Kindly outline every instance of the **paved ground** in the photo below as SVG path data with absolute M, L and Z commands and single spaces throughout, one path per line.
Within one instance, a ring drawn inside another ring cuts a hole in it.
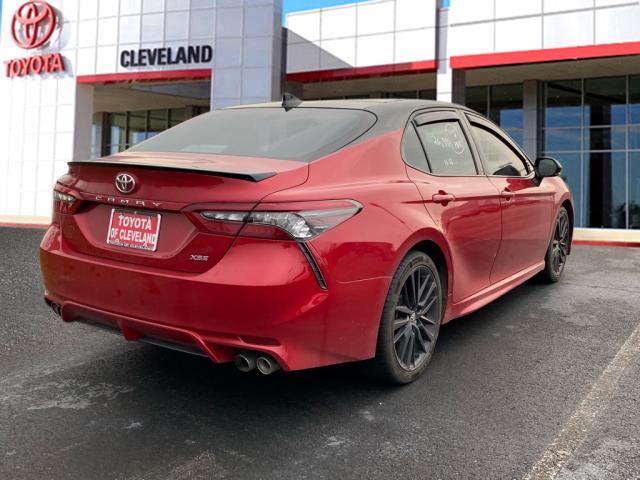
M 423 380 L 404 388 L 383 387 L 361 377 L 353 365 L 268 377 L 243 375 L 229 367 L 212 365 L 208 360 L 123 341 L 117 337 L 79 325 L 64 325 L 43 306 L 36 250 L 42 231 L 0 229 L 0 479 L 63 478 L 67 479 L 306 478 L 544 478 L 558 469 L 560 479 L 640 479 L 640 249 L 576 247 L 561 283 L 552 287 L 529 283 L 477 313 L 445 326 L 431 366 Z

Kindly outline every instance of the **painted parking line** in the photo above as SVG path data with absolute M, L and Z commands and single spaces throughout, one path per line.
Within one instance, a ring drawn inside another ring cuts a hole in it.
M 558 473 L 567 461 L 584 440 L 598 417 L 607 407 L 625 370 L 633 359 L 640 355 L 640 322 L 593 385 L 589 393 L 582 401 L 577 409 L 529 472 L 524 476 L 522 480 L 549 480 L 555 478 Z

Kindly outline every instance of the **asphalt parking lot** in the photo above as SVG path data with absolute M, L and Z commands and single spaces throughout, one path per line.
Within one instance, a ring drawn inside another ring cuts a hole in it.
M 426 375 L 416 383 L 402 388 L 382 386 L 364 378 L 354 364 L 267 377 L 240 373 L 230 366 L 217 366 L 204 359 L 123 340 L 113 335 L 81 325 L 65 325 L 42 302 L 37 250 L 42 230 L 0 230 L 0 479 L 58 478 L 62 479 L 313 478 L 483 478 L 543 478 L 580 479 L 640 479 L 640 248 L 575 247 L 562 281 L 553 287 L 530 282 L 480 311 L 444 326 L 434 358 Z

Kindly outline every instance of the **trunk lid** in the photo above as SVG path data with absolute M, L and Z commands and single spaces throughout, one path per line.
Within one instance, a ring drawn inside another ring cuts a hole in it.
M 302 184 L 307 180 L 309 164 L 297 161 L 201 154 L 157 153 L 137 153 L 128 152 L 94 161 L 70 162 L 70 172 L 57 180 L 60 188 L 82 200 L 73 214 L 59 216 L 62 232 L 64 248 L 74 252 L 104 259 L 184 272 L 199 273 L 208 270 L 222 258 L 232 243 L 234 236 L 213 234 L 191 219 L 197 211 L 207 209 L 250 210 L 266 195 Z M 138 212 L 161 217 L 155 251 L 141 250 L 106 243 L 112 217 L 120 212 L 129 213 Z M 128 193 L 117 191 L 115 179 L 121 173 L 127 173 L 135 182 L 134 188 Z

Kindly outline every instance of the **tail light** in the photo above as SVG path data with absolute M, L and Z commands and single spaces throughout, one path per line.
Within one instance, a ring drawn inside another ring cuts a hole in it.
M 356 214 L 362 209 L 362 205 L 352 200 L 338 200 L 337 201 L 303 202 L 284 204 L 261 204 L 255 209 L 251 211 L 216 211 L 208 210 L 200 212 L 200 216 L 215 225 L 218 233 L 237 234 L 241 236 L 302 241 L 308 241 L 344 222 Z
M 53 192 L 53 223 L 57 223 L 59 214 L 70 214 L 75 212 L 82 201 L 69 192 L 60 190 L 56 187 Z
M 57 203 L 59 207 L 72 206 L 76 199 L 74 196 L 55 190 L 54 191 L 54 203 Z

